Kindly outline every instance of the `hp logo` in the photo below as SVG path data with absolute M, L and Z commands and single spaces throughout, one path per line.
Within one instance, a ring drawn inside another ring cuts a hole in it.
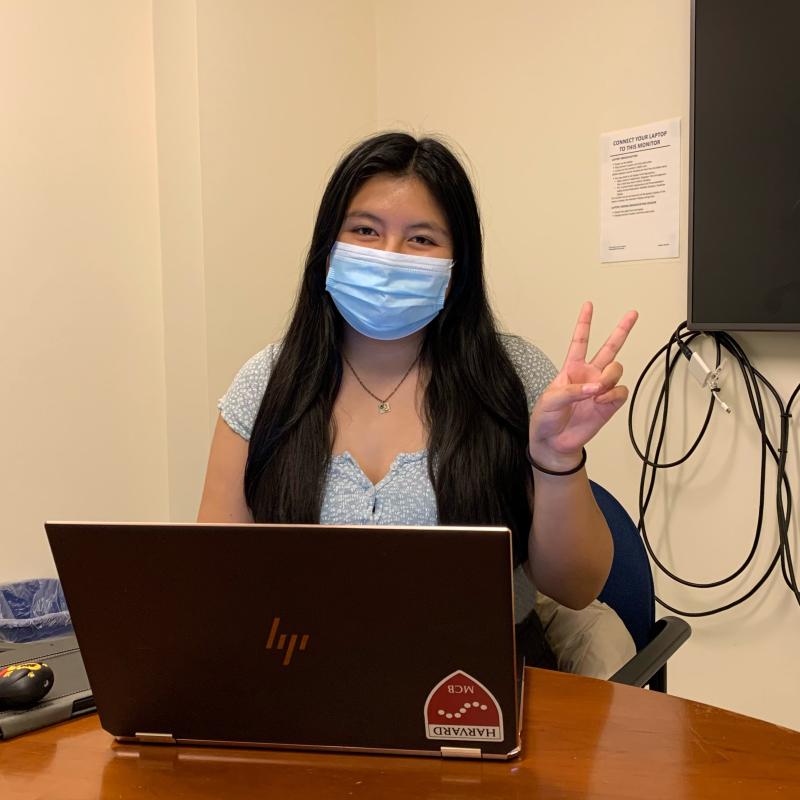
M 285 650 L 284 656 L 282 662 L 282 666 L 288 666 L 296 649 L 303 651 L 306 649 L 310 636 L 307 634 L 298 635 L 293 633 L 288 635 L 283 633 L 278 634 L 278 630 L 280 623 L 280 617 L 274 617 L 265 649 L 276 649 L 280 651 Z

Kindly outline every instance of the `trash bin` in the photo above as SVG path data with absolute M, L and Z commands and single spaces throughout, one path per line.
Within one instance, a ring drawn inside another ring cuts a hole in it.
M 0 585 L 0 641 L 15 643 L 29 642 L 73 633 L 73 627 L 60 582 L 54 578 L 42 578 Z

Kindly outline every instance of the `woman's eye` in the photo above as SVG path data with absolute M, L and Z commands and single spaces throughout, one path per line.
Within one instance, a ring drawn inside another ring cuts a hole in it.
M 412 237 L 411 241 L 417 244 L 430 245 L 435 245 L 434 241 L 427 237 L 419 235 L 419 236 Z
M 376 231 L 368 226 L 358 226 L 353 229 L 353 232 L 360 235 L 369 236 L 376 235 Z

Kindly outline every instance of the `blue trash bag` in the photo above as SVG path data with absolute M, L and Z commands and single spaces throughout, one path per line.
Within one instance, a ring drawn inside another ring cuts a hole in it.
M 73 627 L 60 582 L 54 578 L 42 578 L 0 585 L 0 641 L 15 643 L 29 642 L 73 633 Z

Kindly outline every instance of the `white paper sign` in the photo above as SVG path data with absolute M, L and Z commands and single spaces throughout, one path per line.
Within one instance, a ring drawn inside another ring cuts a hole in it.
M 680 124 L 680 117 L 639 127 L 602 134 L 600 138 L 601 190 L 601 236 L 600 259 L 604 263 L 649 259 L 675 258 L 679 256 Z

